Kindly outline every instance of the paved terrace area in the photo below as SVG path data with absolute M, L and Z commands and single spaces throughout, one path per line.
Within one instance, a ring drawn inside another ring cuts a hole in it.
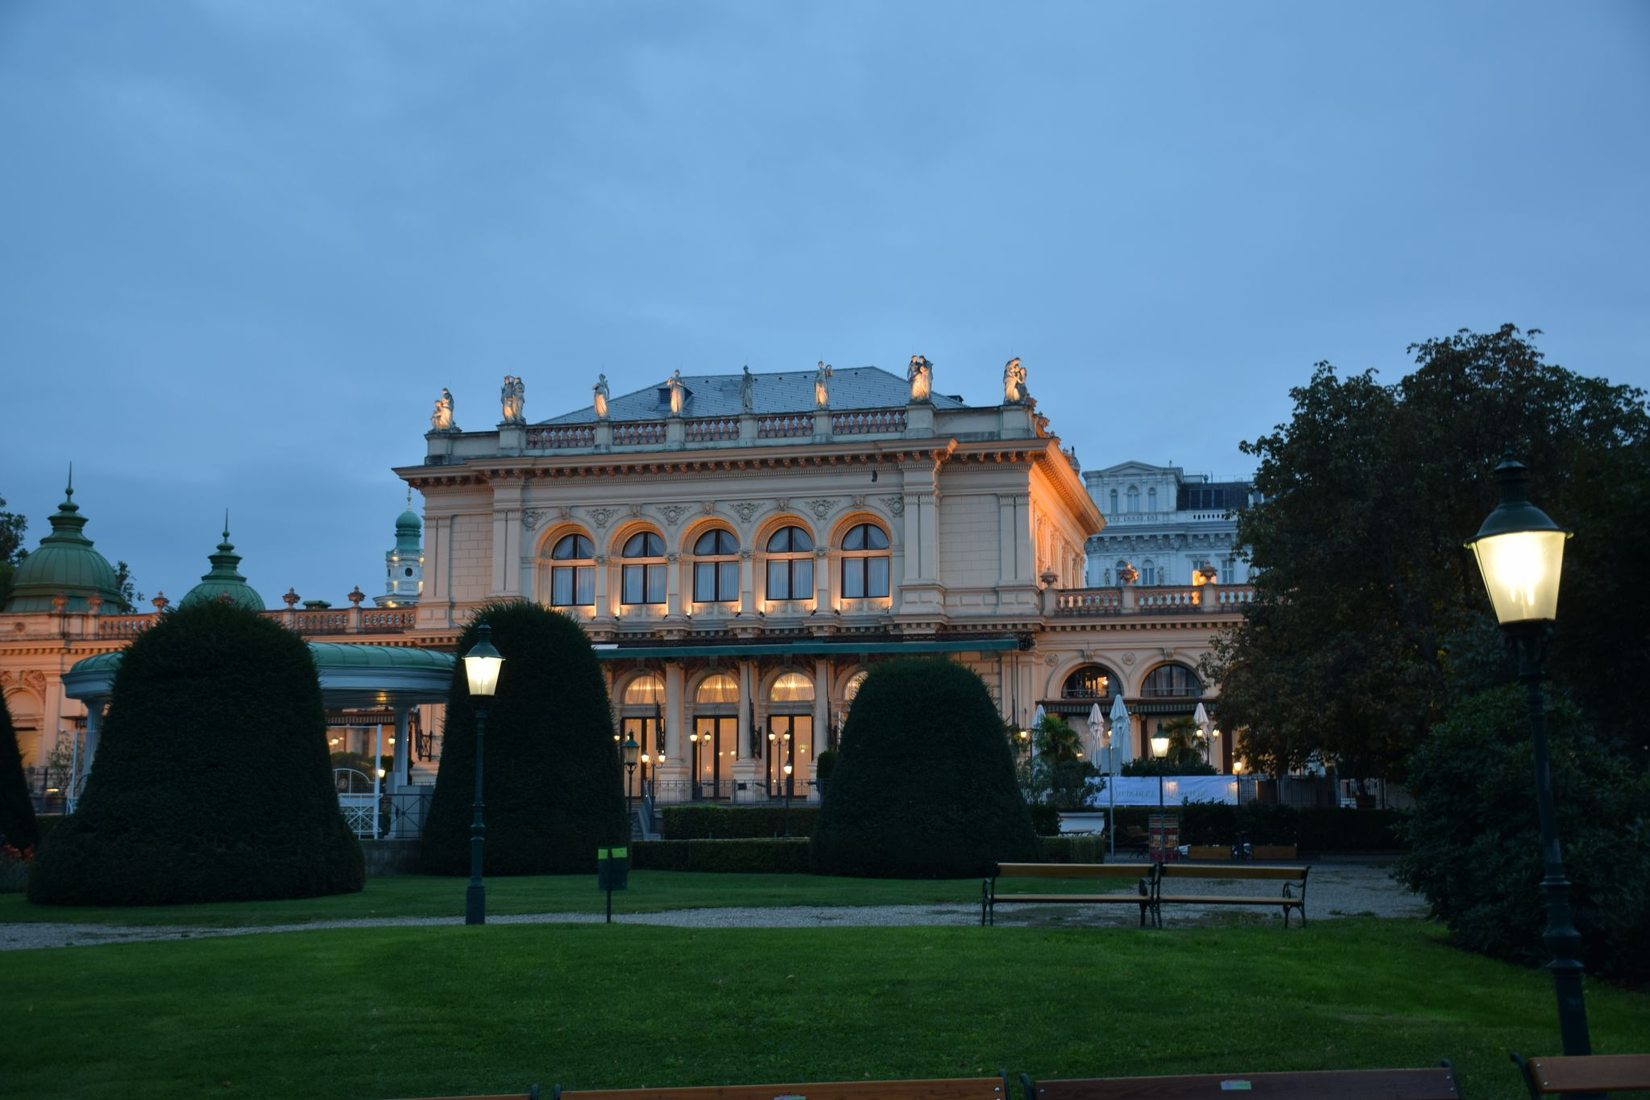
M 613 922 L 695 928 L 732 927 L 977 926 L 980 914 L 979 901 L 952 904 L 907 906 L 712 908 L 641 913 L 623 913 L 625 893 L 615 893 Z M 455 915 L 448 918 L 399 918 L 226 928 L 100 924 L 0 923 L 0 951 L 311 931 L 318 929 L 396 926 L 462 925 L 462 879 L 455 878 Z M 1310 921 L 1362 916 L 1413 918 L 1426 916 L 1426 902 L 1393 880 L 1388 866 L 1361 864 L 1313 865 L 1307 889 L 1307 916 Z M 1138 910 L 1130 906 L 1034 906 L 1008 906 L 996 912 L 997 927 L 1136 927 Z M 1250 921 L 1280 921 L 1281 915 L 1263 910 L 1179 905 L 1165 908 L 1165 929 Z M 593 893 L 591 912 L 488 916 L 492 924 L 562 924 L 603 922 L 602 895 Z M 1257 883 L 1233 884 L 1232 892 L 1254 893 Z M 1216 892 L 1218 883 L 1198 883 L 1198 891 Z M 958 894 L 968 894 L 969 886 L 959 880 Z

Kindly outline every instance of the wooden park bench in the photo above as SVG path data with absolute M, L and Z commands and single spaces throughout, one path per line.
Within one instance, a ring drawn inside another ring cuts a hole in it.
M 1650 1090 L 1650 1054 L 1596 1055 L 1579 1055 L 1524 1059 L 1515 1053 L 1511 1056 L 1521 1071 L 1532 1100 L 1545 1096 L 1584 1093 L 1602 1093 L 1613 1090 Z
M 1286 929 L 1291 909 L 1299 912 L 1303 928 L 1305 923 L 1305 893 L 1309 867 L 1282 867 L 1235 863 L 1215 866 L 1180 863 L 1164 863 L 1153 885 L 1151 907 L 1155 923 L 1161 928 L 1161 908 L 1164 904 L 1235 905 L 1272 907 L 1282 910 Z M 1194 880 L 1261 880 L 1281 883 L 1280 893 L 1271 895 L 1248 894 L 1192 893 L 1183 892 L 1182 884 Z
M 1076 864 L 1009 863 L 998 865 L 996 874 L 982 883 L 981 925 L 994 925 L 995 906 L 1006 904 L 1054 904 L 1077 905 L 1128 904 L 1139 907 L 1140 926 L 1144 927 L 1158 875 L 1158 864 Z M 1136 892 L 1086 893 L 997 893 L 997 881 L 1003 878 L 1076 879 L 1098 881 L 1108 879 L 1135 880 Z
M 951 1079 L 820 1082 L 781 1084 L 705 1086 L 604 1090 L 564 1090 L 557 1085 L 552 1100 L 1008 1100 L 1008 1079 L 1006 1073 L 988 1077 Z
M 1457 1100 L 1461 1096 L 1452 1066 L 1446 1062 L 1434 1068 L 1343 1070 L 1072 1079 L 1034 1082 L 1022 1074 L 1025 1100 L 1195 1100 L 1222 1096 L 1233 1092 L 1273 1100 Z

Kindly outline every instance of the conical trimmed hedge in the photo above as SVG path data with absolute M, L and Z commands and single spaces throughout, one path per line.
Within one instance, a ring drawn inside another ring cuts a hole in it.
M 297 635 L 249 610 L 214 602 L 177 609 L 137 638 L 126 652 L 114 681 L 111 704 L 92 771 L 75 813 L 58 824 L 37 860 L 29 886 L 30 901 L 50 904 L 135 905 L 305 897 L 361 890 L 364 879 L 362 852 L 340 813 L 329 767 L 325 720 L 317 674 L 309 649 Z
M 905 659 L 874 666 L 859 690 L 843 731 L 840 752 L 812 839 L 814 868 L 820 873 L 872 877 L 935 878 L 976 877 L 991 874 L 996 863 L 1035 860 L 1038 846 L 1028 810 L 1015 781 L 1012 754 L 999 716 L 985 686 L 974 672 L 945 660 Z
M 427 874 L 468 874 L 474 783 L 476 708 L 469 694 L 462 658 L 477 641 L 477 622 L 487 622 L 492 644 L 505 659 L 494 696 L 487 708 L 484 769 L 485 875 L 594 873 L 597 847 L 624 842 L 628 834 L 620 769 L 607 690 L 591 643 L 573 619 L 524 600 L 493 603 L 479 610 L 457 645 L 458 662 L 448 702 L 440 768 L 423 836 L 422 865 Z
M 38 828 L 9 709 L 0 696 L 0 842 L 23 852 L 38 844 Z

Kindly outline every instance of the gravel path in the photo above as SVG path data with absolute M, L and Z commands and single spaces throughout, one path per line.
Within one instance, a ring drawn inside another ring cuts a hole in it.
M 978 903 L 904 906 L 717 908 L 630 914 L 615 912 L 614 923 L 696 927 L 852 927 L 904 925 L 974 925 L 980 920 Z M 0 923 L 0 951 L 308 931 L 318 929 L 399 926 L 440 926 L 462 924 L 462 917 L 418 918 L 408 917 L 230 928 L 101 924 Z M 1356 916 L 1425 917 L 1426 903 L 1392 880 L 1389 867 L 1332 863 L 1313 867 L 1307 895 L 1310 920 Z M 996 914 L 997 926 L 1135 926 L 1138 911 L 1128 906 L 1039 906 L 1006 907 Z M 1263 910 L 1214 907 L 1201 911 L 1191 905 L 1165 908 L 1165 927 L 1190 926 L 1206 921 L 1277 920 L 1278 916 Z M 602 922 L 602 912 L 489 916 L 492 924 L 558 924 Z

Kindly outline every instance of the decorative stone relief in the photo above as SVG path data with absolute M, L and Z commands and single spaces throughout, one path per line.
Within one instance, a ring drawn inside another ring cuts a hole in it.
M 1122 657 L 1122 661 L 1125 666 L 1132 666 L 1136 661 L 1136 656 L 1134 652 L 1130 651 L 1124 653 Z
M 792 508 L 789 498 L 777 498 L 775 501 L 775 507 L 781 511 L 788 511 Z
M 748 523 L 756 513 L 758 506 L 755 502 L 745 501 L 737 503 L 733 506 L 734 510 L 741 520 Z
M 600 529 L 606 527 L 615 514 L 615 509 L 607 507 L 603 507 L 590 510 L 590 514 L 596 526 Z
M 816 558 L 823 560 L 828 557 L 829 551 L 827 547 L 821 546 L 817 546 L 814 551 Z
M 547 515 L 546 510 L 538 509 L 528 509 L 523 512 L 522 522 L 524 529 L 530 532 L 536 530 Z
M 593 560 L 596 565 L 601 566 L 605 566 L 608 562 L 608 557 L 605 555 L 597 555 Z
M 572 512 L 570 508 L 563 506 L 554 510 L 561 521 L 569 521 L 572 517 Z
M 865 508 L 867 497 L 863 495 L 857 495 L 852 498 L 852 503 L 855 508 Z
M 640 518 L 643 513 L 643 509 L 642 505 L 633 503 L 629 507 L 630 515 L 634 518 Z
M 838 502 L 834 499 L 819 498 L 807 502 L 809 508 L 817 518 L 823 520 L 834 510 Z
M 680 553 L 673 551 L 666 554 L 668 563 L 675 564 L 680 561 Z
M 897 516 L 903 515 L 905 508 L 905 502 L 903 496 L 899 495 L 894 495 L 881 498 L 885 503 L 890 514 Z
M 740 556 L 741 560 L 748 561 L 752 560 L 753 554 L 752 550 L 748 549 L 742 549 L 740 552 Z
M 686 506 L 673 504 L 660 507 L 660 512 L 669 526 L 676 526 L 687 509 Z
M 702 513 L 706 515 L 714 515 L 716 508 L 715 501 L 711 500 L 701 502 Z

